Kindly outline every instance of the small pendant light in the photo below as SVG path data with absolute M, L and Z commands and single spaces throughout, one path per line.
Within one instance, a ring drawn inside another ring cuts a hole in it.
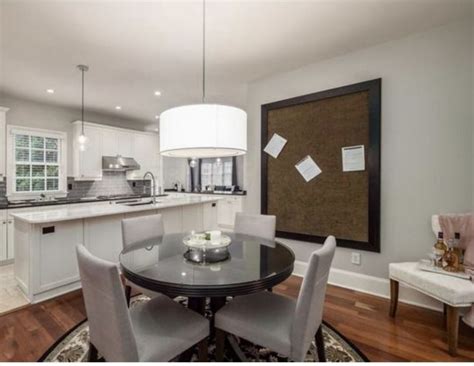
M 84 73 L 88 71 L 89 67 L 86 65 L 77 65 L 77 68 L 81 71 L 82 75 L 82 95 L 81 116 L 81 133 L 78 138 L 79 147 L 81 151 L 85 151 L 85 146 L 88 142 L 88 138 L 85 134 L 84 129 Z

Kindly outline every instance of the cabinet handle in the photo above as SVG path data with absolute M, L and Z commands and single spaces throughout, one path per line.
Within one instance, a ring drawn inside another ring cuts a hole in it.
M 2 224 L 6 224 L 6 221 L 3 221 Z
M 10 224 L 14 221 L 11 220 L 9 220 L 8 223 Z

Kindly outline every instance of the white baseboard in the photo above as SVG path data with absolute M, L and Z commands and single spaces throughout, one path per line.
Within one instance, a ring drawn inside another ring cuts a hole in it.
M 353 290 L 360 292 L 369 294 L 384 298 L 390 298 L 390 285 L 388 279 L 348 271 L 335 268 L 331 268 L 328 283 L 332 285 Z M 411 288 L 406 287 L 400 284 L 399 301 L 405 303 L 422 307 L 438 311 L 442 311 L 443 307 L 442 303 Z M 300 261 L 295 261 L 293 275 L 303 277 L 306 271 L 307 263 Z

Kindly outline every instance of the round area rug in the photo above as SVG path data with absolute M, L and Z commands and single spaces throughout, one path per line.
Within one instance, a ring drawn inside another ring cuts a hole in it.
M 63 336 L 40 358 L 39 362 L 87 362 L 87 358 L 89 349 L 89 329 L 87 319 L 76 326 Z M 327 323 L 323 323 L 323 333 L 325 345 L 326 357 L 328 362 L 368 362 L 368 358 L 350 342 Z M 287 362 L 287 358 L 266 348 L 255 345 L 239 338 L 237 343 L 249 362 Z M 305 360 L 307 362 L 318 362 L 316 348 L 313 340 Z M 132 307 L 142 302 L 150 300 L 145 295 L 134 296 L 131 302 Z M 209 360 L 214 362 L 215 347 L 214 343 L 210 341 L 209 348 Z M 227 350 L 225 357 L 225 361 L 229 362 L 236 361 L 233 357 L 232 351 Z M 176 301 L 185 304 L 187 300 L 186 298 L 177 298 Z M 193 355 L 191 361 L 197 361 L 197 349 Z

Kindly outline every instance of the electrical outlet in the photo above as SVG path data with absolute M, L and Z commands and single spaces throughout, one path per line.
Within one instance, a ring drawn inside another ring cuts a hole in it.
M 357 252 L 352 252 L 351 255 L 351 263 L 353 264 L 360 265 L 361 263 L 361 254 Z

